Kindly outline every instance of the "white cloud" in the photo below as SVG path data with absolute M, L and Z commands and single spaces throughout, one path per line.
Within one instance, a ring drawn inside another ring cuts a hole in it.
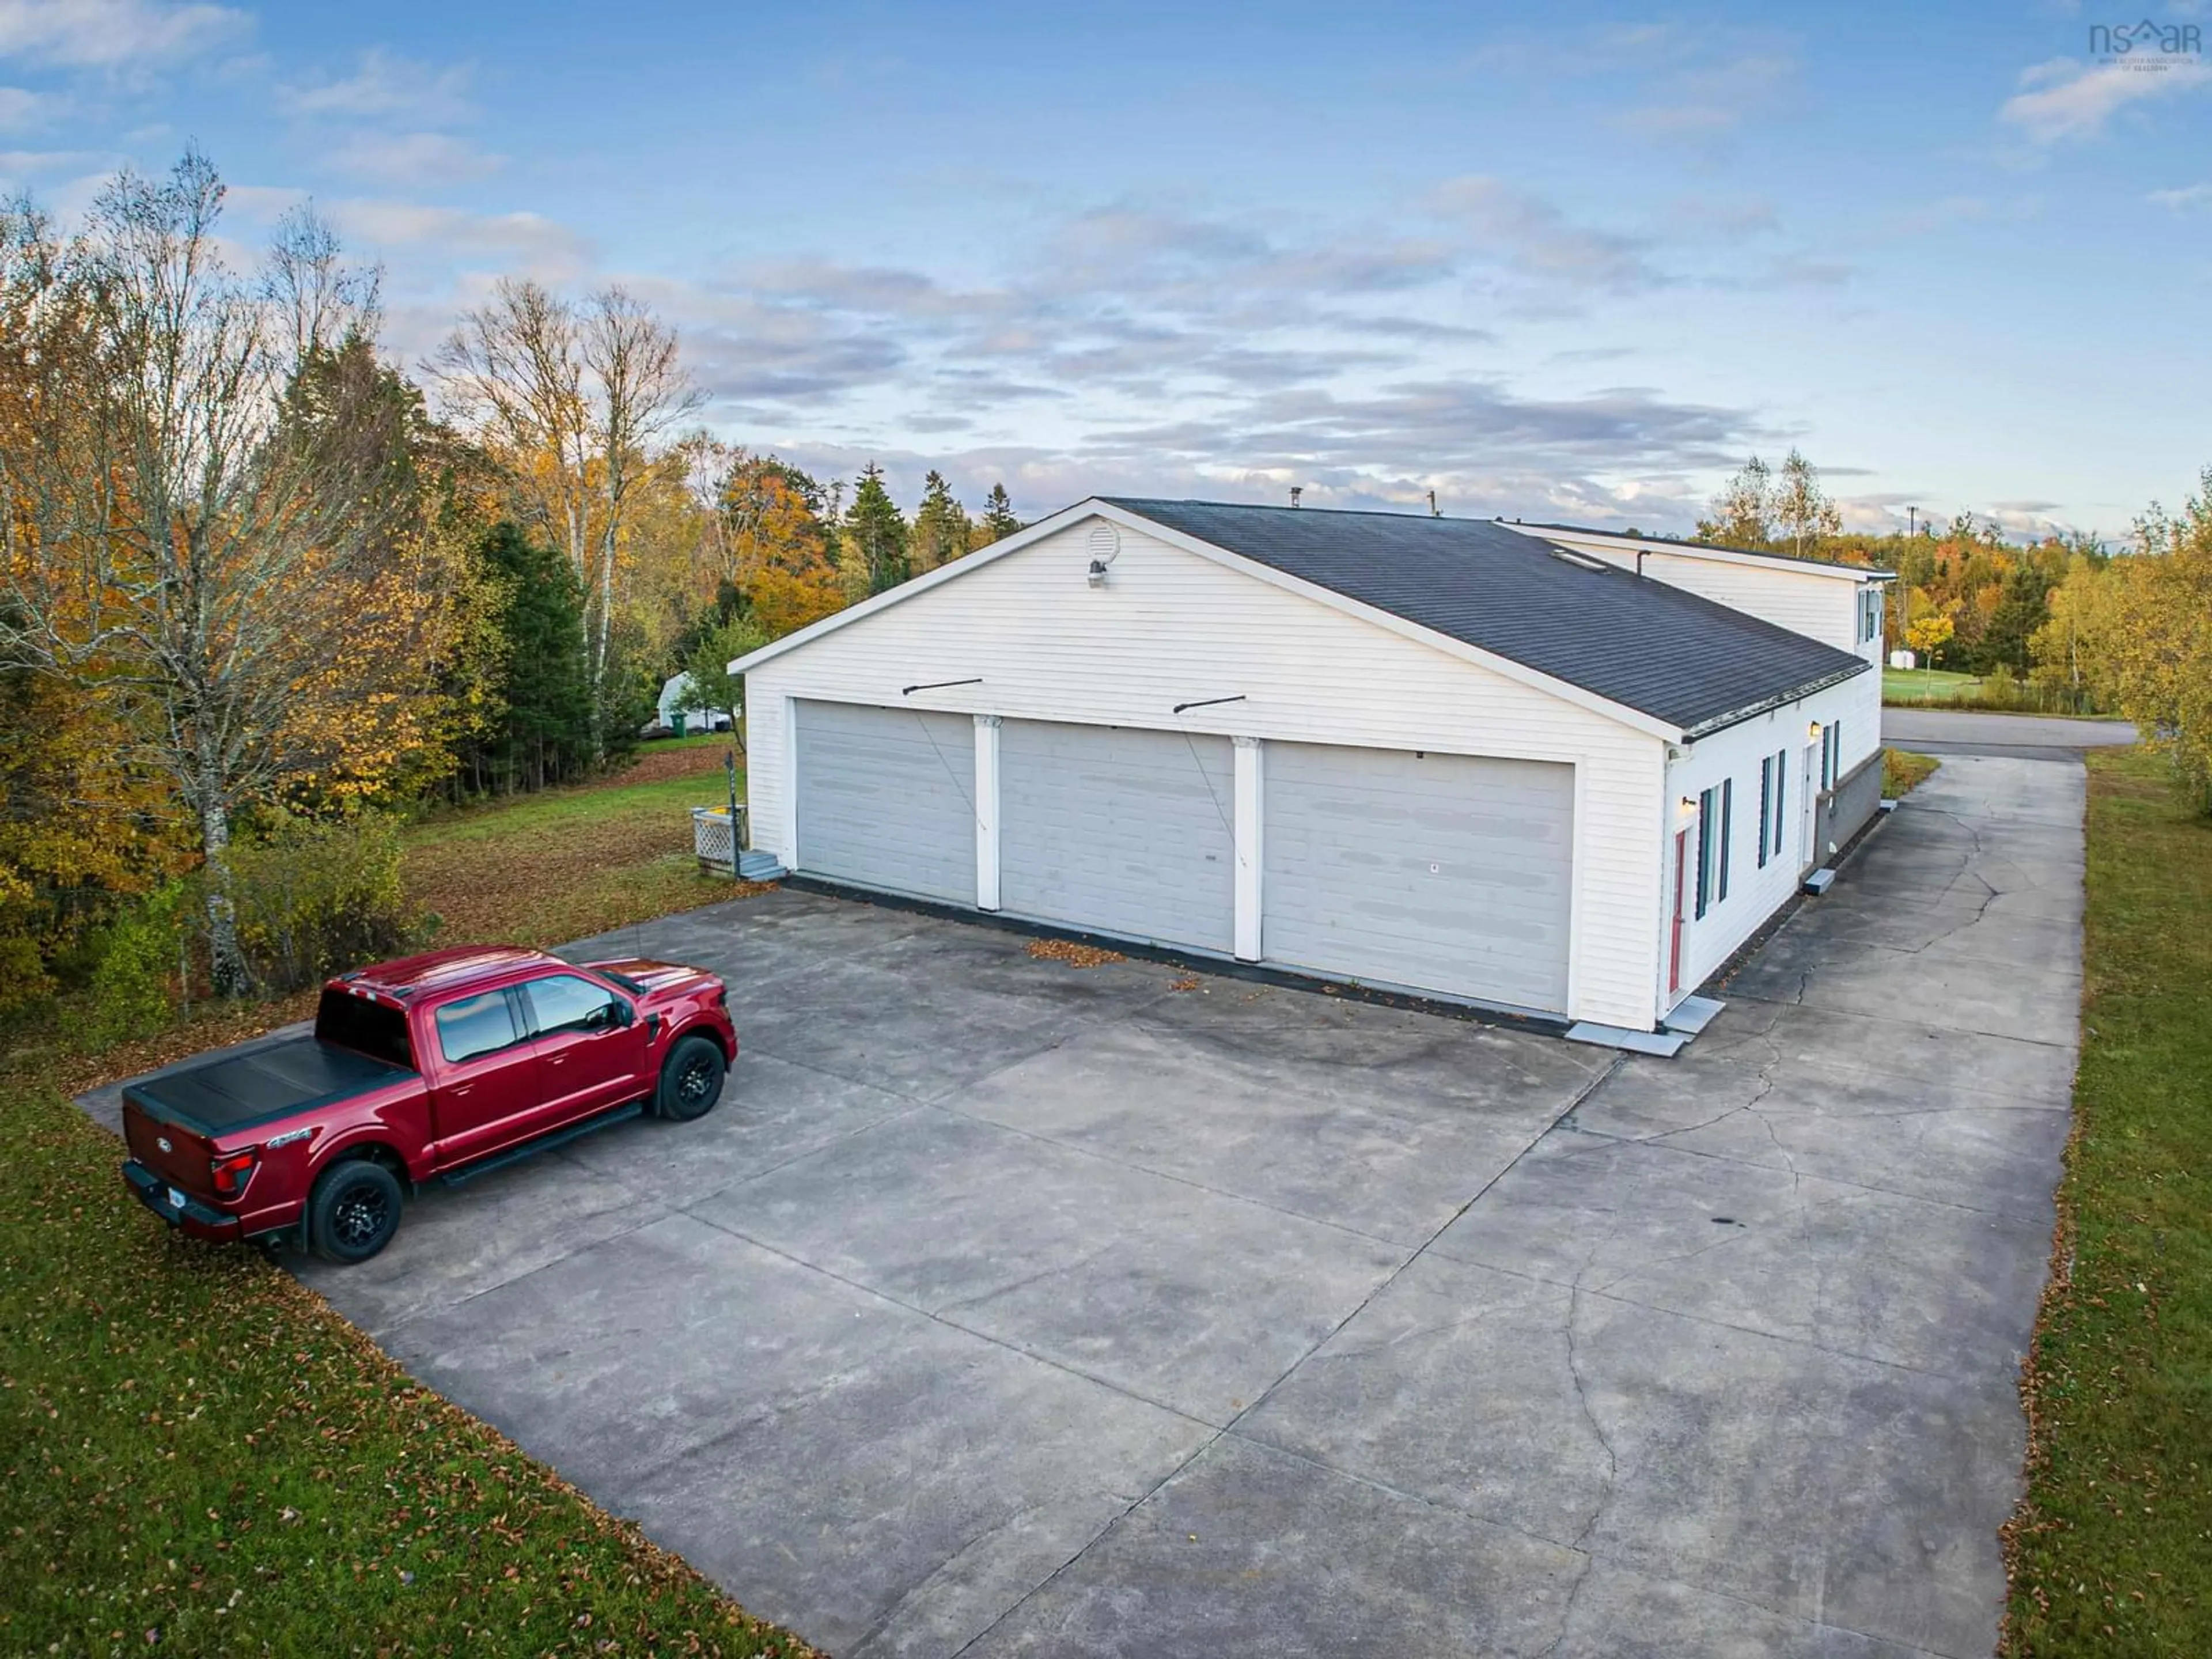
M 100 152 L 86 150 L 53 151 L 0 150 L 0 181 L 13 185 L 35 179 L 42 179 L 66 173 L 78 173 L 97 167 L 108 159 Z
M 2063 58 L 2031 67 L 2021 76 L 2021 89 L 2000 108 L 2000 119 L 2018 129 L 2033 143 L 2047 145 L 2068 139 L 2097 137 L 2114 116 L 2131 105 L 2191 92 L 2212 83 L 2212 68 L 2201 62 L 2178 62 L 2160 65 L 2119 63 L 2090 65 Z
M 1704 65 L 1683 69 L 1658 78 L 1647 101 L 1621 112 L 1619 123 L 1632 131 L 1656 136 L 1716 140 L 1753 121 L 1767 118 L 1782 111 L 1801 68 L 1795 56 L 1779 52 L 1743 53 Z
M 0 0 L 0 59 L 14 58 L 73 67 L 114 69 L 182 59 L 244 35 L 252 21 L 244 11 L 210 3 L 165 4 L 157 0 Z
M 349 239 L 373 255 L 385 246 L 398 246 L 446 253 L 465 261 L 489 259 L 502 262 L 502 270 L 520 265 L 541 271 L 573 271 L 591 256 L 591 243 L 576 231 L 540 215 L 526 212 L 479 216 L 449 207 L 386 200 L 351 199 L 330 204 L 329 217 Z
M 1428 204 L 1434 213 L 1471 231 L 1483 253 L 1528 277 L 1580 287 L 1620 291 L 1656 287 L 1663 279 L 1650 263 L 1641 239 L 1574 224 L 1555 206 L 1515 190 L 1492 176 L 1471 175 L 1447 181 L 1431 192 Z
M 363 52 L 352 76 L 279 88 L 275 102 L 282 112 L 299 118 L 404 118 L 429 125 L 466 119 L 475 112 L 466 94 L 473 74 L 466 65 L 440 68 L 400 58 L 378 47 Z
M 329 162 L 340 170 L 393 186 L 433 187 L 480 178 L 499 170 L 503 160 L 452 135 L 433 132 L 389 134 L 361 133 L 339 143 L 328 153 Z
M 1726 139 L 1747 124 L 1788 113 L 1802 70 L 1795 38 L 1776 28 L 1670 21 L 1560 27 L 1548 21 L 1545 27 L 1508 30 L 1473 55 L 1462 67 L 1475 72 L 1523 77 L 1536 74 L 1554 82 L 1607 80 L 1626 88 L 1604 100 L 1603 113 L 1612 123 L 1642 134 L 1711 145 Z
M 60 107 L 60 100 L 18 88 L 0 87 L 0 131 L 14 132 L 32 131 L 44 125 Z
M 2212 183 L 2200 183 L 2185 187 L 2155 190 L 2148 193 L 2146 200 L 2154 205 L 2164 207 L 2179 214 L 2196 210 L 2212 210 Z

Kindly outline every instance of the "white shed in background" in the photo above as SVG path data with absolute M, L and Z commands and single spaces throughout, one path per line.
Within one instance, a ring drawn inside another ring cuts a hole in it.
M 1462 1001 L 1541 1019 L 1651 1030 L 1785 898 L 1831 842 L 1853 833 L 1868 766 L 1878 779 L 1879 645 L 1789 627 L 1595 552 L 1485 520 L 1096 498 L 735 662 L 748 687 L 753 840 L 800 876 L 1208 956 Z M 1771 609 L 1794 615 L 1793 572 L 1778 573 Z
M 686 712 L 678 707 L 690 685 L 690 675 L 680 672 L 665 679 L 657 701 L 657 724 L 679 734 L 688 731 L 727 730 L 732 726 L 732 718 L 729 710 Z

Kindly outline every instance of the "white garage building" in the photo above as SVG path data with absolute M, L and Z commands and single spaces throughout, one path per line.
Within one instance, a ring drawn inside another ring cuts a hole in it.
M 1801 878 L 1872 815 L 1878 799 L 1881 573 L 1597 532 L 1435 517 L 1096 498 L 732 663 L 747 678 L 753 836 L 793 872 L 830 883 L 1561 1021 L 1652 1031 L 1795 890 Z

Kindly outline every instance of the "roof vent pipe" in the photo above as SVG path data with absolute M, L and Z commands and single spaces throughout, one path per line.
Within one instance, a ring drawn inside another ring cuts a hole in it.
M 1300 506 L 1300 499 L 1302 493 L 1302 487 L 1294 485 L 1289 488 L 1290 504 L 1294 510 Z
M 1431 514 L 1432 517 L 1441 517 L 1437 501 L 1436 491 L 1432 489 L 1426 493 Z

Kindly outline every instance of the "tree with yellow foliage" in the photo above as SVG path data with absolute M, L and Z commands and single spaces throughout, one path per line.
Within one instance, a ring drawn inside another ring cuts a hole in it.
M 1908 647 L 1922 658 L 1926 666 L 1932 671 L 1937 653 L 1954 637 L 1955 624 L 1951 616 L 1941 613 L 1929 613 L 1916 618 L 1908 624 L 1905 637 Z
M 374 360 L 375 283 L 341 264 L 334 239 L 311 218 L 288 220 L 276 255 L 252 274 L 230 270 L 217 231 L 224 187 L 205 157 L 189 152 L 165 179 L 119 173 L 95 200 L 78 235 L 64 240 L 35 209 L 9 209 L 0 238 L 0 665 L 80 696 L 132 765 L 165 776 L 208 867 L 205 923 L 213 981 L 226 994 L 246 991 L 251 977 L 239 945 L 227 855 L 238 812 L 302 779 L 339 796 L 380 788 L 422 743 L 439 614 L 439 550 L 422 534 L 409 438 L 420 413 L 410 387 Z
M 2155 504 L 2136 523 L 2135 545 L 2102 567 L 2075 569 L 2053 596 L 2053 620 L 2035 635 L 2040 672 L 2076 674 L 2091 690 L 2138 724 L 2147 741 L 2166 747 L 2185 786 L 2212 805 L 2212 466 L 2200 474 L 2199 489 L 2174 515 Z
M 849 596 L 831 556 L 823 491 L 806 473 L 773 457 L 727 448 L 714 489 L 713 538 L 720 557 L 717 589 L 730 595 L 732 608 L 754 620 L 769 640 L 783 637 L 844 607 Z

